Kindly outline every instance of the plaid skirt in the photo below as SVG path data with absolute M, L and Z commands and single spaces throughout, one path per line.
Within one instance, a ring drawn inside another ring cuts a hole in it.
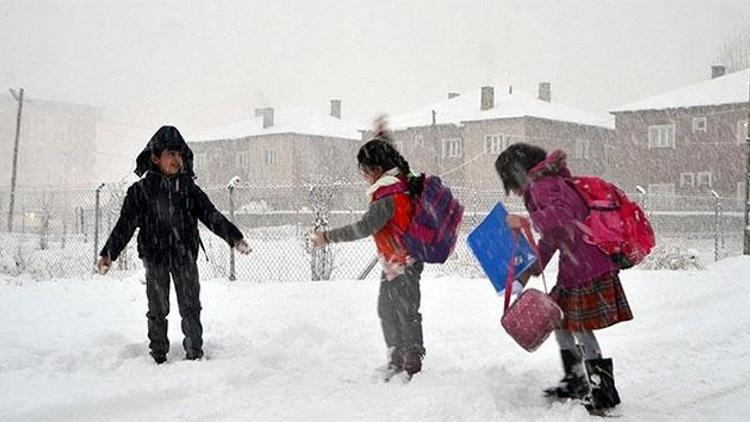
M 596 330 L 608 327 L 622 321 L 632 320 L 633 316 L 619 278 L 617 274 L 608 274 L 579 288 L 566 289 L 555 285 L 549 295 L 560 307 L 564 314 L 562 328 L 568 331 Z

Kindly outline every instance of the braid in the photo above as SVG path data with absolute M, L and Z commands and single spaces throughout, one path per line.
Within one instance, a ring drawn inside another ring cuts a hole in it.
M 393 149 L 396 155 L 394 162 L 401 172 L 407 179 L 408 188 L 411 195 L 417 197 L 421 195 L 423 188 L 424 174 L 416 175 L 412 175 L 409 163 L 404 158 L 394 147 Z
M 400 172 L 407 180 L 409 193 L 413 196 L 420 196 L 423 188 L 424 175 L 412 175 L 409 164 L 394 146 L 392 145 L 390 137 L 381 135 L 381 137 L 373 139 L 361 147 L 357 157 L 359 164 L 369 167 L 377 166 L 382 168 L 385 171 L 394 168 L 398 168 Z

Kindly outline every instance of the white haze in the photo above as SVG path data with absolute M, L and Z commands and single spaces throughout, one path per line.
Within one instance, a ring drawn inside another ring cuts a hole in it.
M 367 0 L 335 1 L 213 1 L 209 2 L 53 1 L 4 0 L 0 5 L 0 89 L 23 86 L 29 98 L 46 98 L 105 107 L 105 118 L 120 125 L 99 133 L 99 150 L 117 150 L 113 155 L 98 157 L 126 167 L 151 133 L 161 124 L 171 123 L 190 133 L 233 122 L 248 116 L 255 107 L 324 104 L 331 98 L 343 99 L 343 117 L 367 122 L 378 112 L 400 113 L 442 99 L 450 91 L 466 91 L 484 85 L 510 84 L 533 93 L 539 81 L 551 81 L 553 99 L 595 113 L 605 113 L 611 107 L 706 79 L 722 42 L 750 19 L 750 7 L 746 0 L 666 1 L 466 1 L 458 2 Z

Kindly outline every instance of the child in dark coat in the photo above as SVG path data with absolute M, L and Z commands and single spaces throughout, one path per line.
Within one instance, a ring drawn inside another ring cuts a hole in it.
M 174 282 L 184 337 L 183 345 L 188 360 L 200 359 L 203 355 L 199 275 L 196 263 L 200 241 L 197 224 L 198 220 L 240 252 L 246 254 L 251 250 L 240 231 L 217 210 L 208 197 L 193 181 L 192 152 L 176 128 L 164 125 L 156 133 L 136 160 L 136 174 L 143 177 L 128 188 L 119 218 L 109 238 L 100 253 L 98 268 L 99 274 L 105 274 L 130 240 L 136 228 L 140 229 L 138 235 L 138 253 L 145 266 L 148 304 L 148 331 L 150 353 L 157 364 L 165 363 L 170 344 L 167 335 L 167 316 L 169 312 L 170 274 Z
M 550 295 L 565 313 L 561 328 L 555 332 L 560 348 L 565 375 L 558 386 L 546 390 L 547 394 L 561 398 L 586 398 L 588 410 L 600 410 L 613 407 L 621 402 L 614 384 L 612 360 L 602 358 L 601 350 L 593 330 L 601 329 L 632 318 L 632 314 L 618 276 L 619 267 L 611 258 L 596 246 L 585 242 L 576 222 L 583 222 L 589 211 L 583 199 L 567 181 L 572 176 L 565 165 L 565 154 L 559 150 L 548 155 L 540 147 L 519 143 L 510 146 L 500 154 L 495 164 L 507 194 L 511 191 L 522 197 L 534 226 L 541 235 L 539 243 L 540 265 L 534 271 L 537 276 L 547 264 L 555 252 L 559 251 L 559 269 L 557 283 Z M 515 229 L 522 226 L 522 216 L 508 215 L 508 224 Z M 585 358 L 585 371 L 582 363 Z
M 357 158 L 361 174 L 368 184 L 367 194 L 370 201 L 369 209 L 359 221 L 350 225 L 322 232 L 313 233 L 312 240 L 317 247 L 332 242 L 347 242 L 373 236 L 383 269 L 378 300 L 378 313 L 389 355 L 389 373 L 404 371 L 410 376 L 421 371 L 423 357 L 425 353 L 422 331 L 422 316 L 419 311 L 421 296 L 419 283 L 424 264 L 410 255 L 404 245 L 402 238 L 413 216 L 412 196 L 421 194 L 422 177 L 410 177 L 409 164 L 389 142 L 384 135 L 368 142 L 359 150 Z

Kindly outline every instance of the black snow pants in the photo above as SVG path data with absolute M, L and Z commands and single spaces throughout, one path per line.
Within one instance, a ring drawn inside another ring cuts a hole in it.
M 198 270 L 195 260 L 186 259 L 177 261 L 157 262 L 144 260 L 144 266 L 146 270 L 146 287 L 148 303 L 148 311 L 146 315 L 148 320 L 148 335 L 150 342 L 149 346 L 153 354 L 168 354 L 170 345 L 167 335 L 168 323 L 166 319 L 170 309 L 169 293 L 170 289 L 170 273 L 174 283 L 184 337 L 183 345 L 188 359 L 202 358 L 202 336 L 203 330 L 200 320 L 201 306 L 199 297 L 200 291 Z
M 420 287 L 420 277 L 424 266 L 420 261 L 405 268 L 405 273 L 388 282 L 382 275 L 378 303 L 378 311 L 386 344 L 390 348 L 395 348 L 402 351 L 413 350 L 422 355 L 426 353 L 423 345 L 422 316 L 419 311 L 421 298 Z

